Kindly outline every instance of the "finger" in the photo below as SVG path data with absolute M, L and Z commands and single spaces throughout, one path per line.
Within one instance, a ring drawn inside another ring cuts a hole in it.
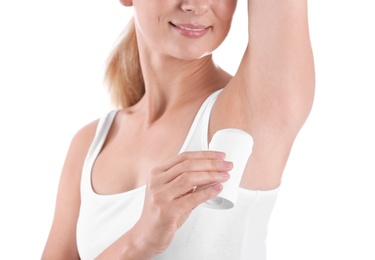
M 176 165 L 182 163 L 182 162 L 187 160 L 202 159 L 208 159 L 206 160 L 215 159 L 224 160 L 225 158 L 225 153 L 221 152 L 211 151 L 197 151 L 193 152 L 184 152 L 177 155 L 172 158 L 165 163 L 158 167 L 159 170 L 163 172 L 167 171 Z
M 198 186 L 194 188 L 194 192 L 196 192 L 206 189 L 206 188 L 211 186 L 217 183 L 208 183 L 210 184 L 202 185 Z
M 173 158 L 166 163 L 160 166 L 155 168 L 150 172 L 149 181 L 151 181 L 153 185 L 158 185 L 165 184 L 171 181 L 178 176 L 185 172 L 202 171 L 229 171 L 233 166 L 232 164 L 227 162 L 223 162 L 223 158 L 225 157 L 225 154 L 220 152 L 206 151 L 201 151 L 199 152 L 189 152 L 183 153 Z
M 208 185 L 212 185 L 216 183 L 222 183 L 227 181 L 230 177 L 229 172 L 189 172 L 182 174 L 164 186 L 172 196 L 168 199 L 174 199 L 186 194 L 187 193 L 193 189 L 191 188 L 199 187 L 203 187 Z M 202 190 L 203 188 L 198 189 Z
M 160 180 L 164 185 L 183 175 L 182 179 L 183 178 L 189 179 L 191 174 L 191 173 L 195 172 L 199 173 L 200 172 L 212 172 L 216 173 L 221 172 L 226 172 L 230 171 L 233 167 L 233 163 L 219 159 L 188 159 L 176 165 L 161 175 Z M 188 173 L 189 175 L 184 175 Z
M 194 193 L 189 193 L 175 200 L 174 203 L 178 204 L 180 205 L 176 205 L 176 208 L 178 208 L 184 211 L 195 208 L 196 207 L 202 203 L 216 196 L 221 192 L 223 188 L 222 184 L 215 184 L 213 185 L 208 187 L 202 190 L 193 192 Z

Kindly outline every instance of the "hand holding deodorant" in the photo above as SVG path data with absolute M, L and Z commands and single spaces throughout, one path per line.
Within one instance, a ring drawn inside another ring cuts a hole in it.
M 233 169 L 229 172 L 230 178 L 227 182 L 223 183 L 223 190 L 218 196 L 203 203 L 202 206 L 217 209 L 229 209 L 233 207 L 237 200 L 240 182 L 248 160 L 252 151 L 253 141 L 251 135 L 239 129 L 228 128 L 217 131 L 214 135 L 209 145 L 209 150 L 218 151 L 226 153 L 226 160 L 233 162 Z

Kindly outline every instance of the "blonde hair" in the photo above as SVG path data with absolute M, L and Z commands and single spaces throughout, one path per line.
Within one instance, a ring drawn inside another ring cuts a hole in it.
M 141 99 L 145 92 L 144 81 L 140 64 L 138 47 L 134 22 L 134 18 L 132 18 L 125 29 L 123 38 L 118 44 L 111 55 L 109 61 L 105 74 L 105 80 L 108 86 L 112 101 L 117 108 L 125 108 L 133 105 Z

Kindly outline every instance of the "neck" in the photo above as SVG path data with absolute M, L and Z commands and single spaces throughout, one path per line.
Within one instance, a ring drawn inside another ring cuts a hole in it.
M 214 64 L 211 54 L 200 59 L 189 61 L 177 59 L 159 54 L 151 53 L 147 53 L 140 47 L 140 61 L 142 66 L 142 70 L 145 82 L 145 94 L 141 101 L 135 107 L 137 110 L 142 112 L 148 126 L 159 119 L 169 111 L 175 111 L 187 104 L 194 102 L 198 105 L 202 103 L 205 98 L 212 92 L 225 86 L 232 77 Z

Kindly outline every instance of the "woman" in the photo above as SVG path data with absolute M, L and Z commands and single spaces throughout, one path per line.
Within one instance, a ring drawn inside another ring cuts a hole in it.
M 214 64 L 211 53 L 221 44 L 227 35 L 236 6 L 236 0 L 119 0 L 125 6 L 133 6 L 135 14 L 126 36 L 115 51 L 107 71 L 107 77 L 114 100 L 121 109 L 83 127 L 73 138 L 61 176 L 53 225 L 43 255 L 44 259 L 266 259 L 265 241 L 267 225 L 286 163 L 294 140 L 311 110 L 314 91 L 314 68 L 307 23 L 307 0 L 248 0 L 248 24 L 249 42 L 238 70 L 233 77 Z M 219 195 L 234 163 L 225 160 L 225 154 L 207 150 L 207 145 L 218 130 L 234 128 L 247 132 L 253 139 L 254 145 L 241 180 L 238 201 L 233 209 L 220 211 L 204 208 L 200 204 Z

